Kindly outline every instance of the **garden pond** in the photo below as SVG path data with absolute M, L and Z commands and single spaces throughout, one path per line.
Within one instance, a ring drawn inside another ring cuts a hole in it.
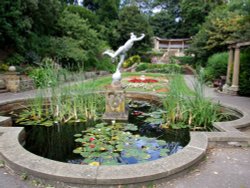
M 16 112 L 11 113 L 15 122 L 15 126 L 25 126 L 26 136 L 24 146 L 27 150 L 37 155 L 54 160 L 77 164 L 87 165 L 87 164 L 96 166 L 103 165 L 115 165 L 134 164 L 154 160 L 171 155 L 179 151 L 189 143 L 189 132 L 188 128 L 176 129 L 161 126 L 163 122 L 162 116 L 164 112 L 160 107 L 146 101 L 131 101 L 128 103 L 129 109 L 129 118 L 128 122 L 104 122 L 100 119 L 78 123 L 80 122 L 61 124 L 54 121 L 50 126 L 38 125 L 25 125 L 25 121 L 23 122 L 17 119 Z

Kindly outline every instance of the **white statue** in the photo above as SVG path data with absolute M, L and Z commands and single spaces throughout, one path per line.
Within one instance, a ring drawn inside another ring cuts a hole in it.
M 113 82 L 116 81 L 120 81 L 121 79 L 121 74 L 120 69 L 124 61 L 126 53 L 133 45 L 135 41 L 139 41 L 143 39 L 145 36 L 145 34 L 143 34 L 139 37 L 137 39 L 136 35 L 133 34 L 135 33 L 130 33 L 130 38 L 124 45 L 119 47 L 115 52 L 108 50 L 107 49 L 104 53 L 103 51 L 104 56 L 105 54 L 110 56 L 112 59 L 113 61 L 118 55 L 120 56 L 120 60 L 117 66 L 116 71 L 112 76 Z

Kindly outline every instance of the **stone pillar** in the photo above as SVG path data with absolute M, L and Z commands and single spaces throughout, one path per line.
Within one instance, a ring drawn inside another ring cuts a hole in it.
M 235 49 L 234 61 L 233 76 L 232 84 L 231 89 L 234 93 L 235 94 L 237 94 L 237 92 L 239 89 L 239 76 L 240 60 L 240 49 L 241 48 L 237 47 Z
M 156 37 L 155 39 L 154 37 L 154 48 L 155 50 L 159 50 L 159 42 Z
M 20 89 L 20 78 L 19 73 L 15 72 L 7 72 L 4 77 L 6 85 L 6 89 L 11 92 L 18 92 Z
M 229 49 L 229 54 L 228 63 L 227 70 L 226 83 L 228 86 L 231 82 L 231 71 L 233 63 L 233 49 L 231 46 Z
M 127 121 L 128 119 L 128 110 L 126 109 L 126 105 L 125 92 L 123 88 L 122 87 L 120 82 L 116 82 L 116 85 L 114 84 L 111 85 L 106 92 L 106 109 L 104 114 L 103 115 L 103 120 L 107 120 L 110 121 L 110 120 Z

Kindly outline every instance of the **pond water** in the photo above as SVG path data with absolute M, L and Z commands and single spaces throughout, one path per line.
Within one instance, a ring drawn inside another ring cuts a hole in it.
M 104 129 L 106 125 L 93 128 L 96 124 L 103 122 L 100 120 L 95 122 L 68 124 L 60 125 L 59 123 L 49 127 L 36 125 L 30 126 L 25 126 L 26 138 L 24 148 L 33 153 L 40 156 L 54 160 L 71 163 L 82 164 L 89 164 L 95 161 L 101 164 L 113 165 L 126 164 L 132 164 L 154 160 L 173 154 L 181 150 L 184 146 L 188 144 L 190 138 L 188 129 L 177 129 L 179 130 L 161 128 L 158 121 L 153 123 L 145 121 L 148 117 L 144 115 L 162 109 L 144 101 L 134 101 L 129 104 L 129 117 L 128 126 L 134 124 L 137 128 L 133 130 L 129 130 L 124 131 L 123 128 L 119 131 L 123 131 L 126 135 L 122 140 L 126 139 L 122 147 L 122 149 L 114 152 L 107 148 L 104 142 L 98 145 L 106 152 L 101 152 L 100 158 L 96 156 L 96 152 L 91 149 L 93 144 L 89 143 L 90 149 L 84 151 L 85 154 L 95 156 L 92 160 L 85 158 L 77 152 L 73 153 L 76 148 L 79 147 L 79 143 L 75 142 L 76 137 L 73 136 L 80 133 L 84 136 L 79 139 L 95 139 L 91 137 L 87 137 L 87 133 L 90 135 L 91 130 Z M 124 127 L 128 125 L 125 122 Z M 95 133 L 91 134 L 96 136 L 96 131 Z M 121 136 L 120 132 L 117 136 Z M 16 126 L 20 126 L 17 123 Z

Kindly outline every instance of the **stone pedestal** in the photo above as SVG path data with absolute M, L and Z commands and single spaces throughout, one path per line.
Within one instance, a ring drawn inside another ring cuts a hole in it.
M 120 82 L 117 81 L 116 83 L 112 83 L 112 85 L 111 86 L 107 88 L 106 97 L 106 110 L 103 116 L 103 119 L 106 120 L 110 120 L 127 121 L 128 119 L 128 112 L 126 108 L 125 97 L 125 92 L 122 87 L 120 83 Z
M 15 72 L 10 72 L 6 73 L 4 78 L 5 80 L 6 85 L 6 89 L 11 92 L 18 92 L 20 88 L 20 78 L 19 73 Z

